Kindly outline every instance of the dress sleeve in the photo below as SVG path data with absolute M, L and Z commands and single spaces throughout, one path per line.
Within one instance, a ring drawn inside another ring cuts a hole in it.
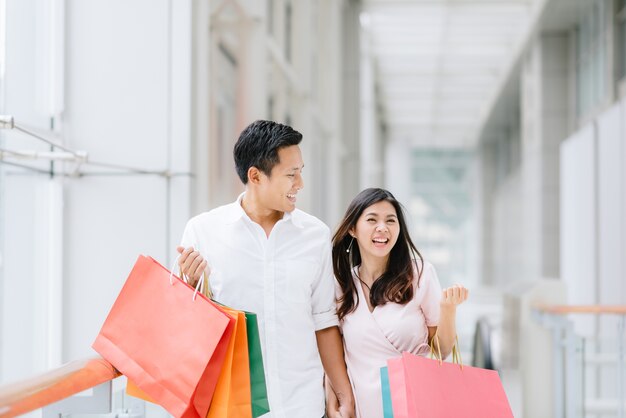
M 335 281 L 332 268 L 332 262 L 330 240 L 329 236 L 324 241 L 324 247 L 322 251 L 321 266 L 319 270 L 319 274 L 314 283 L 312 291 L 312 312 L 316 331 L 339 325 L 336 313 L 335 285 Z
M 430 327 L 438 325 L 440 316 L 440 302 L 442 294 L 442 290 L 438 278 L 437 274 L 433 265 L 429 263 L 424 263 L 424 267 L 418 291 L 423 292 L 423 298 L 420 306 L 426 320 L 426 325 Z

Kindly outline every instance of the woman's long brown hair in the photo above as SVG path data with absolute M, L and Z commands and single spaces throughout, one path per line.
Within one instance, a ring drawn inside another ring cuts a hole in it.
M 353 200 L 348 207 L 342 221 L 334 234 L 332 242 L 332 254 L 334 274 L 342 290 L 342 295 L 338 300 L 339 306 L 337 313 L 340 320 L 355 310 L 359 302 L 358 292 L 352 274 L 352 268 L 361 264 L 361 255 L 357 244 L 352 242 L 353 238 L 348 232 L 355 227 L 358 220 L 366 208 L 381 201 L 386 201 L 392 204 L 395 208 L 400 230 L 398 239 L 390 253 L 385 273 L 373 283 L 370 292 L 370 304 L 374 307 L 390 302 L 405 304 L 413 298 L 414 260 L 419 257 L 420 262 L 416 263 L 418 274 L 418 287 L 422 270 L 423 260 L 421 255 L 411 240 L 406 224 L 402 206 L 388 190 L 377 188 L 368 188 L 359 193 Z

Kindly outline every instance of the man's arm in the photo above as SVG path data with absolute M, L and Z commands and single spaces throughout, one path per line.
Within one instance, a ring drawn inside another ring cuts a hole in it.
M 348 376 L 345 362 L 343 354 L 343 345 L 339 331 L 338 326 L 331 327 L 316 331 L 317 344 L 323 366 L 331 387 L 335 393 L 339 404 L 339 412 L 341 417 L 347 418 L 351 418 L 355 417 L 354 398 Z M 329 411 L 330 414 L 336 411 Z

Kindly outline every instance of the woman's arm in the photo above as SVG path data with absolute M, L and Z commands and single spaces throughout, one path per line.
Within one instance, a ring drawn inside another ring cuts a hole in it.
M 456 308 L 468 298 L 469 291 L 461 285 L 456 285 L 443 290 L 440 305 L 440 317 L 438 326 L 434 327 L 428 327 L 429 333 L 429 344 L 436 333 L 440 346 L 442 359 L 445 359 L 451 352 L 456 339 Z M 435 349 L 437 353 L 436 345 Z

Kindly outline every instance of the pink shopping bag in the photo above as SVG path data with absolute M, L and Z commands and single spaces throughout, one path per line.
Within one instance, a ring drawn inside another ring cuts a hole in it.
M 387 360 L 389 382 L 394 418 L 448 418 L 452 417 L 475 418 L 513 418 L 512 412 L 497 371 L 443 362 L 418 356 L 404 352 L 401 358 Z

